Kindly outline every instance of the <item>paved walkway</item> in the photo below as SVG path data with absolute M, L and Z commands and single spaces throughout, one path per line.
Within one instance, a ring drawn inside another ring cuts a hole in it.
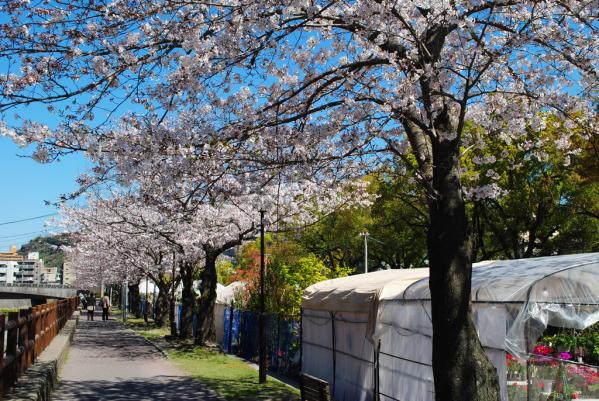
M 92 401 L 131 400 L 175 400 L 218 401 L 217 397 L 198 382 L 188 377 L 163 356 L 160 352 L 140 336 L 112 321 L 104 322 L 97 320 L 90 322 L 82 320 L 77 329 L 75 338 L 60 376 L 60 382 L 51 400 L 69 401 L 78 400 Z

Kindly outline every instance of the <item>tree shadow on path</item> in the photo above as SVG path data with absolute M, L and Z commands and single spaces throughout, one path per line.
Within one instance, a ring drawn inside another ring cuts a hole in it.
M 192 378 L 168 376 L 157 376 L 151 379 L 127 379 L 119 382 L 102 380 L 90 381 L 60 381 L 60 398 L 52 398 L 53 401 L 81 400 L 90 401 L 105 401 L 120 400 L 124 401 L 135 400 L 149 400 L 164 401 L 169 400 L 192 401 L 218 401 L 222 400 Z

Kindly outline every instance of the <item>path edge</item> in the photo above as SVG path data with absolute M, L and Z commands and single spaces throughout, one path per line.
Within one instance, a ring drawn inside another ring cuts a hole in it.
M 146 342 L 151 345 L 161 353 L 164 358 L 169 359 L 169 357 L 165 349 L 163 348 L 153 341 L 147 338 L 128 326 L 124 323 L 123 323 L 119 321 L 116 322 L 127 330 L 133 333 L 137 336 L 141 338 Z
M 13 386 L 3 398 L 4 401 L 51 401 L 51 395 L 57 384 L 59 373 L 66 360 L 76 329 L 79 319 L 79 313 L 76 311 L 59 333 L 37 359 L 33 365 L 20 377 L 14 387 Z

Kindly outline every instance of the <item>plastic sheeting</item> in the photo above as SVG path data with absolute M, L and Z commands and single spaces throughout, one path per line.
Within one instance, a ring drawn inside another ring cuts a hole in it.
M 235 296 L 239 291 L 243 291 L 245 287 L 245 284 L 241 282 L 234 282 L 226 286 L 218 283 L 216 288 L 217 296 L 215 303 L 214 315 L 216 338 L 218 343 L 224 344 L 225 340 L 225 309 L 230 306 L 234 301 Z
M 397 400 L 430 401 L 434 400 L 434 387 L 432 367 L 432 326 L 430 301 L 394 302 L 388 300 L 380 302 L 375 338 L 381 344 L 379 360 L 379 388 L 381 401 Z M 488 356 L 498 371 L 501 385 L 502 399 L 507 400 L 505 355 L 502 348 L 506 329 L 506 311 L 493 305 L 477 304 L 473 309 L 475 324 L 479 330 L 479 337 Z
M 432 322 L 430 316 L 430 297 L 427 269 L 414 269 L 414 274 L 427 273 L 422 277 L 412 276 L 408 279 L 400 273 L 378 272 L 322 282 L 307 289 L 303 298 L 303 371 L 323 379 L 334 385 L 334 396 L 340 400 L 372 400 L 376 385 L 373 362 L 367 363 L 369 353 L 374 353 L 373 344 L 380 344 L 378 378 L 378 387 L 381 400 L 434 401 L 434 390 L 431 364 L 432 346 Z M 549 325 L 560 327 L 583 329 L 599 321 L 599 253 L 480 263 L 474 266 L 472 278 L 472 297 L 474 317 L 481 342 L 500 376 L 502 399 L 507 401 L 505 351 L 522 356 Z M 354 307 L 354 322 L 337 323 L 333 318 L 344 317 Z M 352 352 L 353 358 L 344 356 L 348 348 Z M 343 354 L 338 348 L 343 341 Z M 371 337 L 369 327 L 373 330 Z
M 223 304 L 229 306 L 234 300 L 235 296 L 238 292 L 243 291 L 245 287 L 245 283 L 240 282 L 236 281 L 226 286 L 224 286 L 219 283 L 217 284 L 217 288 L 216 290 L 217 294 L 216 303 Z
M 214 320 L 216 340 L 219 344 L 224 345 L 224 340 L 225 320 L 224 322 L 225 309 L 227 309 L 226 305 L 218 303 L 216 303 L 214 307 Z
M 567 328 L 584 329 L 599 321 L 599 253 L 589 253 L 492 262 L 473 269 L 472 280 L 472 300 L 474 304 L 480 303 L 497 304 L 506 310 L 508 329 L 502 349 L 521 357 L 527 353 L 532 342 L 536 340 L 549 325 Z M 427 280 L 421 280 L 407 288 L 400 299 L 404 301 L 417 300 L 430 300 L 430 292 Z
M 379 300 L 383 297 L 394 298 L 401 295 L 408 286 L 421 279 L 428 276 L 428 268 L 417 268 L 419 269 L 386 270 L 329 280 L 314 284 L 306 289 L 302 297 L 302 309 L 357 313 L 363 313 L 367 315 L 366 334 L 368 340 L 372 341 L 377 314 Z
M 406 287 L 418 280 L 428 276 L 428 268 L 421 268 L 417 269 L 400 269 L 384 270 L 366 274 L 362 274 L 329 280 L 314 284 L 305 290 L 302 297 L 302 306 L 305 309 L 346 312 L 359 312 L 370 313 L 377 303 L 381 293 L 392 298 L 401 295 Z
M 369 314 L 365 313 L 337 312 L 333 313 L 313 310 L 304 310 L 302 317 L 302 344 L 303 350 L 302 371 L 325 380 L 329 382 L 333 396 L 340 401 L 365 401 L 373 399 L 375 370 L 374 365 L 375 354 L 372 344 L 367 338 Z

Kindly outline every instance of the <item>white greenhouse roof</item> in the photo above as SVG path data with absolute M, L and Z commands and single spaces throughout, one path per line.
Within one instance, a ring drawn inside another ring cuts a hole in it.
M 556 303 L 599 305 L 599 253 L 588 253 L 499 261 L 487 261 L 475 264 L 472 275 L 472 302 L 509 303 L 513 302 Z M 418 268 L 416 269 L 392 269 L 334 279 L 316 283 L 305 290 L 302 299 L 302 308 L 316 310 L 355 312 L 370 312 L 378 301 L 407 300 L 430 300 L 430 292 L 428 284 L 429 268 Z
M 245 284 L 241 282 L 237 281 L 225 286 L 217 282 L 217 288 L 216 290 L 217 294 L 216 303 L 222 304 L 229 305 L 233 302 L 236 294 L 241 291 L 245 288 Z
M 308 287 L 304 292 L 302 298 L 302 305 L 303 309 L 348 312 L 371 312 L 381 297 L 393 297 L 400 296 L 407 287 L 420 279 L 428 277 L 428 268 L 419 268 L 415 269 L 398 269 L 384 270 L 323 281 Z
M 599 253 L 552 256 L 524 259 L 497 261 L 476 266 L 472 274 L 472 302 L 508 303 L 512 302 L 584 304 L 599 305 Z M 422 280 L 408 287 L 403 294 L 402 299 L 409 300 L 430 300 L 430 292 L 427 280 Z

